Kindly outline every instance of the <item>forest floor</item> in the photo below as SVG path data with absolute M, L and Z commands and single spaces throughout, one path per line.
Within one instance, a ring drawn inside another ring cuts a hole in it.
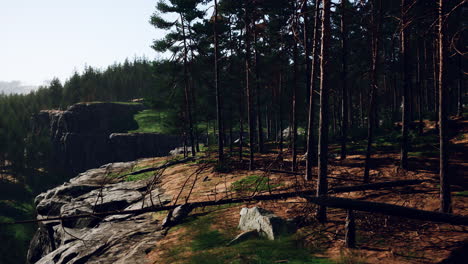
M 147 256 L 149 263 L 437 263 L 447 258 L 453 251 L 468 244 L 468 235 L 466 227 L 426 222 L 363 212 L 356 213 L 357 249 L 347 249 L 344 245 L 344 228 L 346 210 L 328 208 L 328 222 L 322 225 L 313 219 L 315 206 L 302 198 L 292 198 L 287 200 L 237 204 L 196 209 L 182 224 L 170 229 L 167 235 Z M 239 162 L 238 155 L 234 155 L 226 167 L 217 167 L 215 153 L 207 151 L 195 161 L 167 168 L 160 179 L 160 185 L 166 193 L 179 198 L 178 203 L 212 200 L 218 200 L 225 197 L 239 197 L 251 195 L 256 190 L 261 193 L 292 191 L 300 189 L 315 189 L 315 181 L 305 182 L 302 176 L 283 173 L 268 173 L 263 170 L 247 171 L 247 151 L 243 162 Z M 439 207 L 439 197 L 437 139 L 433 123 L 427 121 L 424 134 L 414 138 L 409 160 L 410 169 L 406 172 L 398 169 L 399 160 L 398 143 L 389 136 L 377 137 L 371 172 L 371 182 L 379 182 L 409 179 L 420 179 L 427 180 L 422 184 L 388 189 L 345 193 L 336 196 L 398 205 L 436 212 Z M 225 244 L 241 232 L 237 230 L 240 208 L 258 206 L 271 211 L 281 217 L 290 219 L 299 216 L 305 216 L 302 226 L 295 235 L 272 241 L 254 239 L 229 247 Z M 467 181 L 468 163 L 465 156 L 468 151 L 468 121 L 459 119 L 451 121 L 457 132 L 451 138 L 450 174 L 452 181 L 453 213 L 468 216 L 468 190 Z M 330 187 L 362 184 L 364 157 L 362 149 L 363 142 L 350 143 L 350 152 L 347 159 L 331 158 L 329 167 Z M 256 155 L 255 161 L 257 168 L 290 170 L 290 152 L 286 151 L 280 157 L 272 145 L 268 153 Z M 157 166 L 170 158 L 155 158 L 141 161 L 140 167 Z M 165 212 L 153 213 L 154 220 L 163 220 Z M 338 146 L 331 146 L 331 156 L 337 156 Z M 304 171 L 304 163 L 302 159 L 298 171 Z M 186 187 L 180 191 L 185 182 Z

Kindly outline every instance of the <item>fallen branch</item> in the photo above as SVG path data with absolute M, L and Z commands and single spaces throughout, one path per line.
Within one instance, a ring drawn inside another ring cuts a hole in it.
M 307 197 L 307 199 L 312 199 L 311 202 L 317 203 L 314 199 L 319 199 L 308 197 L 316 195 L 316 190 L 309 190 L 307 191 L 303 191 L 271 194 L 267 195 L 259 195 L 251 197 L 226 199 L 210 201 L 196 202 L 190 204 L 194 207 L 202 207 L 238 203 L 263 201 L 272 200 L 282 200 L 295 197 Z M 93 214 L 82 214 L 69 216 L 55 217 L 40 219 L 20 221 L 9 223 L 0 223 L 0 225 L 15 224 L 21 224 L 54 221 L 93 217 L 103 217 L 111 215 L 116 215 L 139 214 L 151 212 L 157 212 L 161 211 L 172 210 L 181 205 L 179 204 L 172 205 L 155 207 L 149 207 L 140 209 L 120 211 L 101 212 L 97 212 Z M 331 188 L 328 193 L 340 193 L 356 191 L 370 190 L 374 190 L 392 187 L 412 185 L 421 183 L 424 180 L 407 180 L 405 181 L 387 182 L 350 186 L 344 186 Z M 468 217 L 464 217 L 466 224 L 462 225 L 468 225 Z M 332 205 L 326 204 L 326 206 L 335 207 Z M 343 207 L 337 206 L 336 208 L 345 208 Z M 359 200 L 351 200 L 355 202 Z M 332 200 L 332 197 L 327 198 Z

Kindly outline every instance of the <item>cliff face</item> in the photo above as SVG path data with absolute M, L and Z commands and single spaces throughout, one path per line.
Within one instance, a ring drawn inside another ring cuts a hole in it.
M 133 116 L 144 107 L 140 104 L 100 103 L 80 103 L 69 107 L 66 111 L 48 110 L 42 111 L 33 117 L 33 127 L 35 131 L 45 129 L 49 131 L 52 146 L 51 161 L 54 167 L 68 174 L 73 175 L 110 162 L 135 160 L 141 158 L 167 155 L 170 150 L 181 145 L 179 138 L 174 136 L 150 133 L 143 133 L 127 134 L 122 132 L 137 129 L 138 125 Z
M 162 236 L 162 232 L 150 214 L 136 215 L 119 215 L 100 218 L 83 218 L 78 220 L 56 221 L 48 221 L 39 224 L 39 228 L 31 242 L 28 254 L 28 262 L 41 264 L 78 263 L 143 263 L 147 251 L 151 249 Z M 39 219 L 47 217 L 62 216 L 70 216 L 95 212 L 138 209 L 151 206 L 153 201 L 163 204 L 167 204 L 171 197 L 164 195 L 158 187 L 153 185 L 148 189 L 148 180 L 125 182 L 120 178 L 111 176 L 126 171 L 131 171 L 135 166 L 135 162 L 106 164 L 100 168 L 86 171 L 64 184 L 39 195 L 35 200 Z

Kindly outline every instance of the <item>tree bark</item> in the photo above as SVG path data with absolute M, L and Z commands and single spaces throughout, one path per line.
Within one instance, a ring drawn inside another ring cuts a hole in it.
M 330 32 L 330 10 L 331 0 L 323 0 L 322 34 L 321 49 L 320 95 L 320 114 L 319 127 L 318 166 L 317 197 L 323 197 L 327 195 L 328 189 L 327 171 L 328 167 L 328 144 L 329 116 L 328 102 L 329 78 L 329 54 Z M 317 211 L 317 219 L 324 223 L 327 219 L 326 212 L 326 207 L 322 205 L 319 205 Z
M 310 85 L 308 111 L 308 117 L 307 140 L 307 147 L 306 151 L 307 155 L 306 160 L 306 173 L 305 180 L 309 182 L 312 178 L 312 169 L 315 157 L 314 144 L 313 140 L 314 136 L 313 130 L 314 118 L 314 104 L 315 82 L 317 73 L 318 47 L 318 36 L 320 17 L 320 8 L 321 0 L 315 0 L 315 9 L 314 28 L 312 44 L 312 61 L 310 77 Z
M 364 173 L 363 181 L 367 184 L 370 180 L 370 173 L 372 146 L 374 129 L 375 121 L 376 98 L 378 85 L 377 72 L 377 67 L 379 59 L 379 53 L 380 27 L 382 12 L 381 8 L 382 8 L 381 0 L 374 0 L 371 2 L 372 14 L 371 33 L 372 35 L 371 40 L 372 58 L 370 78 L 371 79 L 370 100 L 368 111 L 368 127 L 367 131 L 368 135 L 366 153 Z M 379 16 L 377 19 L 377 11 L 376 2 L 380 3 L 379 4 Z
M 184 52 L 183 60 L 184 68 L 184 89 L 185 99 L 186 113 L 187 119 L 189 123 L 189 129 L 188 133 L 190 138 L 191 150 L 192 157 L 196 155 L 195 149 L 194 130 L 193 128 L 192 113 L 190 95 L 189 89 L 188 68 L 188 63 L 187 61 L 188 51 L 186 39 L 185 28 L 185 24 L 183 16 L 181 14 L 181 22 L 183 38 Z
M 298 44 L 294 41 L 293 54 L 293 76 L 292 99 L 292 117 L 291 121 L 292 133 L 291 141 L 292 157 L 292 166 L 291 171 L 297 171 L 297 103 L 296 96 L 297 92 L 298 74 Z
M 448 168 L 448 147 L 447 122 L 447 107 L 446 102 L 447 90 L 445 77 L 446 57 L 446 44 L 444 28 L 444 6 L 443 4 L 444 0 L 438 0 L 438 42 L 439 64 L 439 76 L 438 80 L 439 90 L 439 134 L 440 152 L 439 165 L 440 169 L 439 173 L 440 179 L 440 212 L 448 213 L 452 211 L 450 186 Z
M 222 113 L 222 107 L 220 90 L 219 83 L 219 78 L 218 55 L 218 35 L 217 31 L 218 15 L 218 4 L 217 0 L 214 0 L 214 23 L 213 27 L 214 35 L 214 57 L 215 79 L 216 105 L 218 132 L 218 163 L 221 164 L 224 162 L 224 130 L 222 120 L 223 120 Z
M 311 65 L 312 61 L 310 57 L 311 50 L 310 46 L 311 46 L 310 40 L 309 29 L 309 10 L 308 1 L 304 0 L 302 4 L 302 9 L 301 11 L 303 19 L 303 42 L 305 61 L 305 80 L 306 78 L 305 87 L 306 95 L 305 100 L 305 104 L 308 110 L 309 99 L 310 97 L 310 92 L 311 74 L 310 76 L 311 69 Z M 307 152 L 307 139 L 304 146 L 304 151 Z M 306 140 L 308 137 L 308 131 L 306 128 L 305 134 Z
M 246 55 L 245 59 L 246 69 L 246 81 L 247 103 L 248 118 L 249 128 L 249 145 L 250 149 L 249 160 L 249 170 L 253 170 L 254 166 L 254 121 L 252 99 L 252 93 L 250 81 L 251 59 L 251 49 L 250 36 L 251 32 L 250 27 L 251 27 L 250 8 L 250 2 L 246 0 L 245 13 L 245 25 L 246 29 L 245 35 Z
M 462 55 L 458 55 L 458 78 L 457 97 L 457 116 L 462 117 L 463 117 L 463 110 L 464 112 L 463 105 L 463 79 L 464 77 L 463 72 L 463 68 Z
M 345 160 L 347 155 L 346 150 L 347 132 L 348 126 L 348 98 L 347 93 L 348 95 L 347 86 L 347 33 L 348 35 L 346 24 L 346 10 L 347 0 L 341 0 L 341 37 L 342 59 L 342 70 L 341 75 L 342 87 L 342 93 L 341 112 L 342 116 L 341 125 L 341 149 L 340 156 L 341 160 Z
M 408 149 L 409 141 L 408 137 L 409 129 L 409 122 L 410 118 L 409 111 L 409 92 L 410 87 L 409 58 L 409 53 L 408 55 L 409 47 L 408 48 L 409 40 L 408 42 L 409 35 L 408 28 L 407 7 L 408 9 L 406 0 L 401 0 L 401 34 L 400 38 L 401 46 L 401 54 L 402 66 L 401 71 L 403 84 L 402 85 L 403 90 L 402 97 L 402 127 L 400 163 L 400 168 L 407 170 L 408 166 Z
M 254 54 L 255 62 L 255 71 L 256 93 L 256 105 L 257 113 L 256 111 L 257 132 L 258 152 L 263 154 L 264 150 L 264 142 L 262 122 L 262 115 L 260 99 L 261 98 L 260 81 L 260 73 L 258 45 L 258 39 L 257 30 L 254 25 L 254 48 L 255 56 Z

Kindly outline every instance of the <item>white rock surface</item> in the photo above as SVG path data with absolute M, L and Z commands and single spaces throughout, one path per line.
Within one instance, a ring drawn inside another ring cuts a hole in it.
M 242 208 L 240 212 L 240 219 L 239 223 L 238 228 L 243 231 L 256 230 L 263 236 L 267 237 L 268 239 L 273 240 L 279 236 L 283 234 L 291 233 L 295 226 L 289 221 L 283 219 L 277 216 L 271 212 L 261 208 L 257 207 L 252 208 Z

